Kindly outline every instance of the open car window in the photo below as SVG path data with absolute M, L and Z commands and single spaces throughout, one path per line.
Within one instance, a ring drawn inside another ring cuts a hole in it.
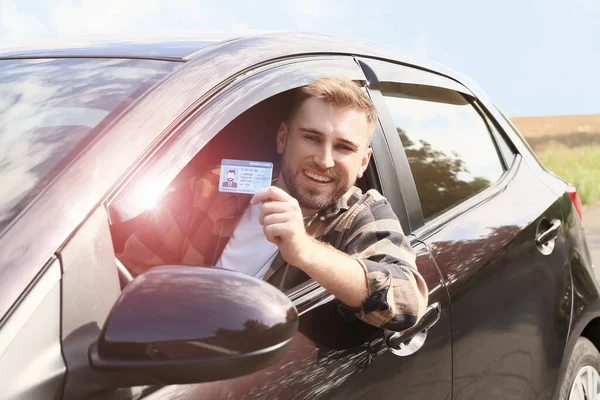
M 168 263 L 169 259 L 186 258 L 181 252 L 189 251 L 180 246 L 186 240 L 193 241 L 191 232 L 199 232 L 191 225 L 214 217 L 208 213 L 202 214 L 205 210 L 192 211 L 198 204 L 191 203 L 199 201 L 198 190 L 208 191 L 217 189 L 213 186 L 207 187 L 208 182 L 215 177 L 214 171 L 220 168 L 222 159 L 245 160 L 273 163 L 273 180 L 278 176 L 280 168 L 280 157 L 276 148 L 276 135 L 281 122 L 286 119 L 296 91 L 288 90 L 265 100 L 247 110 L 233 120 L 212 139 L 198 153 L 155 199 L 139 199 L 145 202 L 146 206 L 142 213 L 123 220 L 113 220 L 111 227 L 115 252 L 118 256 L 124 253 L 133 233 L 138 236 L 134 239 L 143 243 L 148 252 L 148 258 L 160 262 Z M 380 190 L 373 156 L 370 165 L 365 174 L 356 184 L 363 191 L 373 188 Z M 149 238 L 161 229 L 168 231 L 178 243 L 170 247 L 168 243 Z M 132 276 L 142 272 L 126 258 L 118 259 Z M 213 265 L 216 260 L 204 260 L 206 265 Z M 190 222 L 190 218 L 195 218 L 195 222 Z
M 192 211 L 197 204 L 192 203 L 200 191 L 208 197 L 210 190 L 217 190 L 217 186 L 207 187 L 208 182 L 215 177 L 213 172 L 220 168 L 222 159 L 239 160 L 247 160 L 273 163 L 273 179 L 279 174 L 279 157 L 276 147 L 276 134 L 282 120 L 286 118 L 294 93 L 290 90 L 269 98 L 242 113 L 227 125 L 199 151 L 168 185 L 165 189 L 157 193 L 151 193 L 150 198 L 141 198 L 142 212 L 122 220 L 113 219 L 111 228 L 116 255 L 124 253 L 126 243 L 134 232 L 137 236 L 136 240 L 144 243 L 150 257 L 155 257 L 157 263 L 180 257 L 183 250 L 179 247 L 195 228 L 188 226 L 189 218 L 196 218 L 200 223 L 202 219 L 210 219 L 215 216 L 207 214 L 197 215 L 207 210 L 198 210 L 196 214 Z M 156 235 L 161 228 L 168 232 L 178 243 L 171 248 L 164 242 L 148 238 Z M 120 260 L 129 271 L 135 275 L 142 272 L 125 258 Z M 205 260 L 204 264 L 211 265 L 216 260 Z
M 166 140 L 163 146 L 151 156 L 108 202 L 108 208 L 115 251 L 118 256 L 125 251 L 128 242 L 135 241 L 143 244 L 143 259 L 147 261 L 146 265 L 160 265 L 180 263 L 197 250 L 204 255 L 203 249 L 191 248 L 182 242 L 194 242 L 197 246 L 200 241 L 190 237 L 199 234 L 209 233 L 215 243 L 204 241 L 200 245 L 216 249 L 223 245 L 219 240 L 223 226 L 213 223 L 212 216 L 205 214 L 203 207 L 188 202 L 195 202 L 199 193 L 207 189 L 216 193 L 214 182 L 214 170 L 219 167 L 223 159 L 256 161 L 273 163 L 273 178 L 279 174 L 279 156 L 276 146 L 276 134 L 281 123 L 286 119 L 293 100 L 294 90 L 320 76 L 336 73 L 358 80 L 363 77 L 361 69 L 350 58 L 334 57 L 320 60 L 288 63 L 276 68 L 269 68 L 241 81 L 219 94 Z M 132 237 L 133 232 L 139 231 L 140 224 L 152 224 L 154 231 L 163 230 L 173 237 L 173 241 L 154 241 L 142 236 Z M 216 260 L 195 258 L 192 265 L 214 265 Z M 142 271 L 123 258 L 122 263 L 136 275 Z M 201 226 L 189 226 L 191 219 Z M 211 227 L 204 226 L 202 221 L 206 221 Z

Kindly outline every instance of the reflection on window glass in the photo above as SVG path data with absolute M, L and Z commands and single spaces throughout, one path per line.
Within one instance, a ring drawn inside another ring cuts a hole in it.
M 152 84 L 180 64 L 160 61 L 112 59 L 41 59 L 37 60 L 0 60 L 0 157 L 0 232 L 59 171 L 64 164 L 74 157 L 73 150 L 82 140 L 98 130 L 93 128 L 105 125 Z
M 419 85 L 404 84 L 382 85 L 382 92 L 404 146 L 413 174 L 425 219 L 428 220 L 488 187 L 502 175 L 503 169 L 496 149 L 487 126 L 482 118 L 469 102 L 460 93 L 449 90 Z

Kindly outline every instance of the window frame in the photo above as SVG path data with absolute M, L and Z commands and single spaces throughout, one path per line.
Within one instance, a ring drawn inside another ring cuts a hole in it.
M 512 142 L 503 131 L 499 124 L 495 121 L 493 117 L 487 113 L 484 106 L 478 101 L 476 103 L 477 108 L 486 122 L 495 140 L 496 146 L 505 166 L 506 171 L 510 170 L 512 166 L 516 161 L 517 156 L 519 153 L 515 146 Z M 502 146 L 500 145 L 500 141 L 504 142 L 506 146 L 512 155 L 512 161 L 510 162 L 508 161 L 507 154 L 502 150 Z
M 432 72 L 390 62 L 361 58 L 360 62 L 369 81 L 369 90 L 373 97 L 385 132 L 386 139 L 394 156 L 397 173 L 399 177 L 398 184 L 402 192 L 403 198 L 407 200 L 410 220 L 410 229 L 406 235 L 413 235 L 420 240 L 424 240 L 453 220 L 502 192 L 515 175 L 521 162 L 522 158 L 512 142 L 502 131 L 501 127 L 474 94 L 459 82 Z M 405 83 L 436 87 L 458 91 L 473 100 L 471 104 L 482 119 L 486 126 L 504 172 L 494 183 L 487 188 L 444 211 L 427 222 L 423 216 L 421 204 L 412 172 L 404 147 L 399 137 L 390 112 L 378 87 L 379 83 Z M 509 166 L 497 140 L 504 140 L 515 156 L 512 162 Z M 373 70 L 378 66 L 385 66 L 384 74 L 379 77 L 379 69 Z
M 228 124 L 243 113 L 266 99 L 306 84 L 313 79 L 324 75 L 343 74 L 356 81 L 366 82 L 364 73 L 351 56 L 335 56 L 296 57 L 262 66 L 250 71 L 223 89 L 197 110 L 178 128 L 145 158 L 144 162 L 138 164 L 108 197 L 104 204 L 108 211 L 110 223 L 121 219 L 124 208 L 134 204 L 137 192 L 145 183 L 160 180 L 165 188 L 186 165 Z M 384 194 L 397 190 L 397 177 L 391 161 L 392 157 L 386 142 L 382 127 L 377 123 L 372 141 L 373 155 L 369 169 L 366 175 L 367 182 L 379 188 Z M 302 312 L 308 312 L 314 308 L 331 300 L 329 296 L 324 297 L 319 285 L 310 280 L 299 286 L 306 287 L 301 298 L 295 299 L 296 287 L 287 294 L 294 298 L 294 303 L 298 308 L 309 307 Z M 400 221 L 408 219 L 401 205 L 394 196 L 390 196 L 389 200 Z M 171 170 L 165 173 L 165 168 L 168 164 Z

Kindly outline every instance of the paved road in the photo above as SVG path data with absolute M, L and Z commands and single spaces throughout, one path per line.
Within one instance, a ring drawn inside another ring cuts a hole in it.
M 600 280 L 600 202 L 598 202 L 593 205 L 584 207 L 582 211 L 583 217 L 583 223 L 586 234 L 587 241 L 592 255 L 592 261 L 593 261 L 598 279 Z

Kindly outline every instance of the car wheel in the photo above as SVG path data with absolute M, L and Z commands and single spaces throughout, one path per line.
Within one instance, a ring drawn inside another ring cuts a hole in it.
M 581 337 L 577 341 L 570 358 L 560 390 L 560 400 L 595 400 L 600 399 L 600 354 L 592 342 L 585 338 Z

